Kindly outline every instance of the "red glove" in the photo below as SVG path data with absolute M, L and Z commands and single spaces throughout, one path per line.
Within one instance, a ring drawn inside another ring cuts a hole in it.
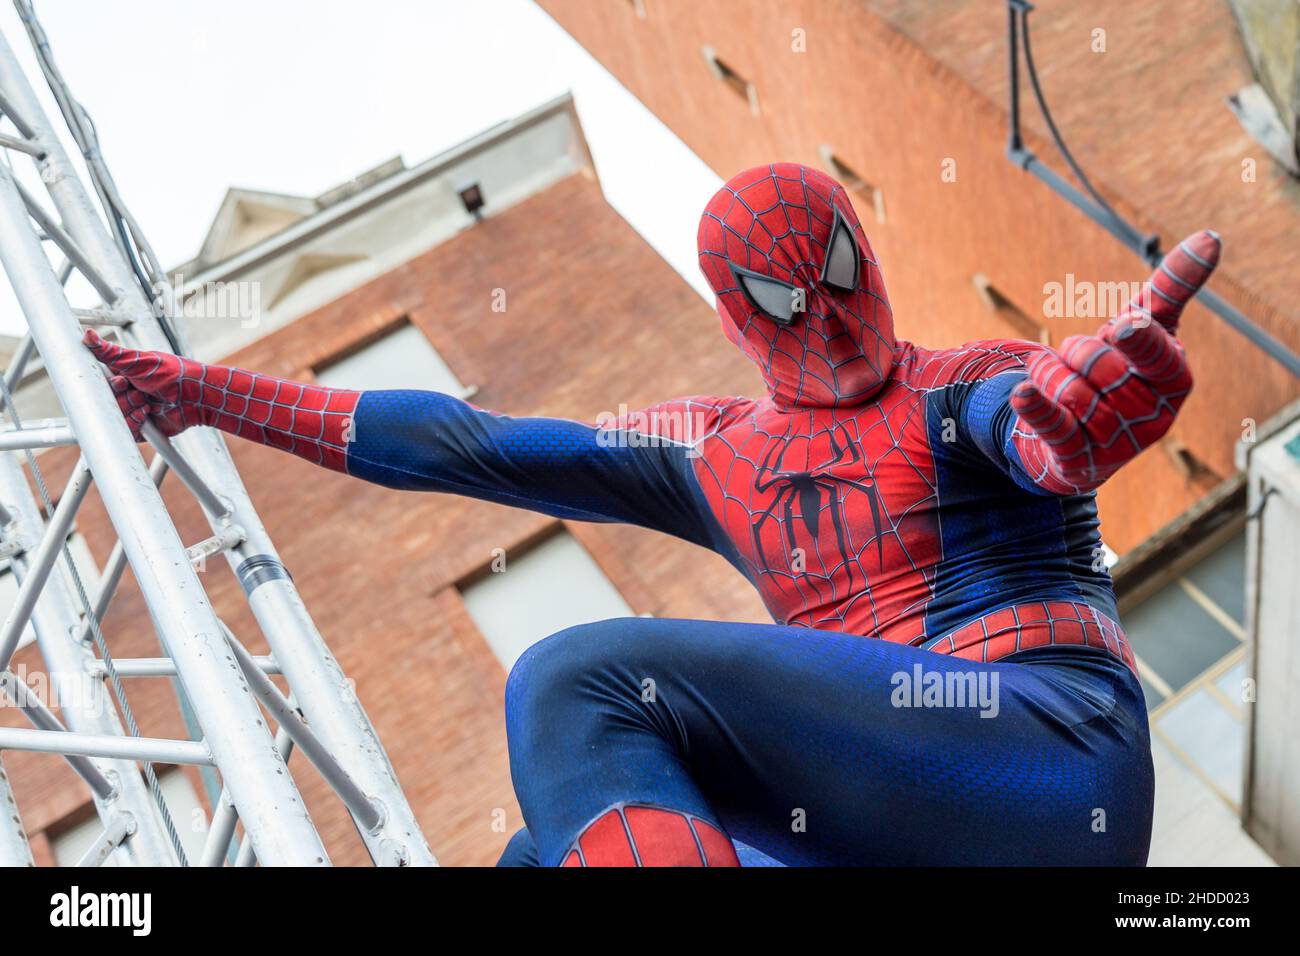
M 151 418 L 163 433 L 171 437 L 193 425 L 208 425 L 253 441 L 289 451 L 317 464 L 345 472 L 347 438 L 360 392 L 307 385 L 226 366 L 209 365 L 169 353 L 126 349 L 105 341 L 91 329 L 83 337 L 88 349 L 111 370 L 110 384 L 134 437 L 139 441 L 144 420 Z
M 1218 262 L 1221 241 L 1215 232 L 1202 231 L 1187 238 L 1165 257 L 1143 288 L 1143 293 L 1092 336 L 1071 336 L 1062 342 L 1059 351 L 1044 350 L 1028 365 L 1028 377 L 1011 392 L 1010 403 L 1018 417 L 1012 440 L 1027 473 L 1040 488 L 1058 494 L 1075 494 L 1093 490 L 1128 461 L 1165 435 L 1193 384 L 1182 344 L 1174 337 L 1183 308 L 1207 280 Z

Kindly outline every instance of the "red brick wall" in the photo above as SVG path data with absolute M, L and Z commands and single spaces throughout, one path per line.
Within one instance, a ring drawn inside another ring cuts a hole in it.
M 314 366 L 405 315 L 423 331 L 464 382 L 478 384 L 477 404 L 502 411 L 593 419 L 598 412 L 683 394 L 756 390 L 758 376 L 719 334 L 716 317 L 605 202 L 592 179 L 577 174 L 231 356 L 231 363 L 303 380 Z M 489 563 L 493 548 L 513 549 L 557 523 L 542 516 L 455 497 L 398 493 L 326 472 L 282 453 L 231 439 L 232 451 L 253 499 L 320 628 L 368 710 L 435 853 L 445 864 L 490 864 L 521 822 L 509 780 L 502 715 L 504 672 L 463 608 L 455 583 Z M 637 613 L 764 620 L 764 611 L 750 588 L 722 559 L 686 543 L 636 529 L 578 524 L 569 526 Z M 43 831 L 72 823 L 85 812 L 86 793 L 57 756 L 8 753 L 6 763 L 37 853 L 49 859 Z M 294 757 L 295 775 L 335 863 L 365 862 L 350 821 L 307 762 Z M 112 652 L 119 657 L 159 654 L 139 593 L 128 579 L 105 625 Z M 226 562 L 210 561 L 203 578 L 219 614 L 258 652 L 265 650 Z M 134 680 L 127 688 L 145 734 L 181 735 L 174 697 L 167 682 Z M 165 492 L 187 543 L 206 537 L 204 519 L 172 478 Z M 114 541 L 97 499 L 84 508 L 79 525 L 101 562 Z M 56 484 L 69 465 L 69 455 L 53 451 L 40 459 Z M 506 289 L 507 311 L 490 311 L 494 288 Z M 39 657 L 31 647 L 16 662 L 39 671 Z M 494 811 L 506 811 L 507 832 L 493 831 Z M 0 722 L 20 724 L 22 719 L 6 707 Z
M 971 282 L 983 273 L 1030 316 L 1040 315 L 1048 281 L 1140 281 L 1147 272 L 1134 256 L 1038 181 L 1006 160 L 1004 5 L 927 0 L 645 0 L 646 19 L 636 17 L 632 4 L 539 0 L 541 5 L 721 176 L 776 159 L 822 166 L 819 148 L 825 143 L 883 193 L 887 222 L 878 225 L 863 201 L 857 203 L 883 268 L 900 335 L 934 347 L 1017 333 L 983 305 Z M 1300 211 L 1294 182 L 1284 183 L 1258 148 L 1261 181 L 1245 189 L 1239 176 L 1244 137 L 1222 100 L 1248 81 L 1226 6 L 1206 0 L 1134 4 L 1119 0 L 1090 4 L 1045 0 L 1034 15 L 1039 69 L 1070 120 L 1067 137 L 1094 170 L 1112 175 L 1139 198 L 1160 197 L 1158 209 L 1121 208 L 1161 234 L 1166 248 L 1193 229 L 1210 224 L 1225 233 L 1225 265 L 1215 287 L 1262 325 L 1300 350 L 1294 295 L 1265 299 L 1245 293 L 1231 271 L 1240 263 L 1252 289 L 1270 290 L 1265 278 L 1294 277 Z M 1209 312 L 1195 305 L 1186 314 L 1183 334 L 1198 382 L 1171 434 L 1224 479 L 1233 472 L 1232 451 L 1246 417 L 1262 421 L 1300 392 L 1300 385 Z M 1101 489 L 1099 497 L 1104 539 L 1122 553 L 1190 506 L 1215 480 L 1189 481 L 1164 446 L 1148 451 Z M 712 75 L 700 51 L 706 45 L 756 87 L 761 113 Z M 1097 328 L 1097 318 L 1045 319 L 1055 342 Z M 1031 146 L 1057 170 L 1065 169 L 1052 148 L 1036 136 L 1035 108 L 1025 104 Z M 1090 28 L 1108 25 L 1111 51 L 1104 59 L 1089 52 Z M 956 181 L 941 180 L 941 163 L 955 160 Z M 805 52 L 792 50 L 795 29 L 804 31 Z M 1260 262 L 1273 264 L 1266 277 L 1249 271 Z M 1080 75 L 1076 84 L 1060 75 L 1061 64 Z M 1217 153 L 1203 143 L 1212 130 Z

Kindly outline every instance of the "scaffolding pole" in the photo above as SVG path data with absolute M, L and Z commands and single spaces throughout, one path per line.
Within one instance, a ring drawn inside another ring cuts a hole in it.
M 325 854 L 294 785 L 281 771 L 268 734 L 241 676 L 222 665 L 224 642 L 217 619 L 185 554 L 182 544 L 95 359 L 81 345 L 80 327 L 28 221 L 9 169 L 0 164 L 0 257 L 86 458 L 94 472 L 105 505 L 157 625 L 168 656 L 176 661 L 205 733 L 227 779 L 260 856 L 291 864 L 321 863 Z M 7 44 L 0 40 L 0 85 L 12 99 L 22 99 L 13 88 L 26 86 Z M 75 183 L 68 160 L 47 154 L 51 185 Z
M 16 556 L 44 574 L 31 618 L 50 671 L 108 705 L 106 681 L 120 697 L 121 682 L 97 626 L 123 569 L 131 566 L 167 657 L 146 671 L 176 674 L 203 737 L 196 742 L 140 738 L 128 711 L 126 735 L 107 705 L 108 722 L 69 712 L 70 729 L 0 732 L 0 746 L 98 757 L 118 784 L 110 801 L 96 801 L 105 834 L 104 851 L 137 863 L 175 862 L 133 760 L 213 763 L 224 786 L 216 837 L 204 863 L 218 859 L 238 817 L 246 833 L 241 858 L 266 865 L 326 863 L 326 853 L 285 763 L 286 740 L 273 741 L 245 673 L 265 682 L 264 672 L 282 672 L 305 719 L 328 783 L 346 794 L 360 835 L 376 863 L 436 865 L 365 712 L 312 621 L 248 496 L 219 433 L 196 427 L 169 442 L 149 426 L 147 436 L 203 506 L 213 536 L 186 550 L 151 475 L 117 407 L 102 370 L 80 341 L 83 325 L 105 325 L 134 347 L 171 351 L 177 332 L 161 321 L 176 299 L 116 192 L 84 115 L 62 82 L 29 1 L 14 0 L 53 92 L 91 171 L 91 179 L 114 233 L 110 234 L 6 40 L 0 37 L 0 110 L 18 132 L 0 134 L 0 146 L 15 162 L 33 162 L 54 210 L 19 184 L 9 163 L 0 163 L 0 257 L 67 420 L 43 423 L 30 435 L 16 421 L 0 437 L 0 487 L 33 550 Z M 47 562 L 58 526 L 76 507 L 54 509 L 50 528 L 43 528 L 18 457 L 34 448 L 77 443 L 119 538 L 109 577 L 92 603 L 64 551 L 82 613 Z M 225 553 L 271 650 L 270 659 L 237 663 L 191 561 Z M 70 268 L 80 271 L 104 300 L 96 309 L 72 309 L 62 290 Z M 30 593 L 0 629 L 0 653 L 12 648 Z M 58 247 L 67 259 L 57 270 L 46 256 L 42 236 Z M 24 343 L 8 381 L 15 386 L 31 349 Z M 85 638 L 93 635 L 101 653 L 95 656 Z
M 34 866 L 31 850 L 19 812 L 17 803 L 8 779 L 2 759 L 0 762 L 0 867 L 19 867 Z
M 49 678 L 50 692 L 70 730 L 92 736 L 124 733 L 103 683 L 89 671 L 96 659 L 88 644 L 75 639 L 82 621 L 64 575 L 57 572 L 49 576 L 30 618 Z M 177 862 L 148 789 L 135 764 L 129 761 L 108 761 L 100 768 L 109 776 L 115 791 L 106 798 L 91 790 L 101 819 L 111 819 L 120 811 L 129 812 L 137 822 L 137 831 L 116 854 L 119 863 L 143 865 L 173 865 Z M 20 548 L 30 543 L 22 539 L 34 535 L 38 539 L 47 532 L 18 456 L 0 453 L 0 502 L 9 514 Z M 26 578 L 28 563 L 24 552 L 11 558 L 13 574 L 20 583 Z

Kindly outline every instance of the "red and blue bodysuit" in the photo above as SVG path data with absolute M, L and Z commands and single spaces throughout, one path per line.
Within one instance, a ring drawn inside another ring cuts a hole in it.
M 527 825 L 512 841 L 502 862 L 550 865 L 734 865 L 742 859 L 797 864 L 1144 864 L 1150 837 L 1153 783 L 1145 704 L 1103 564 L 1094 489 L 1167 431 L 1192 381 L 1175 331 L 1181 310 L 1218 262 L 1218 238 L 1207 231 L 1186 239 L 1155 272 L 1141 294 L 1095 336 L 1072 336 L 1059 347 L 997 339 L 934 352 L 896 339 L 881 273 L 844 188 L 820 172 L 793 163 L 743 171 L 717 192 L 700 221 L 698 249 L 727 337 L 757 364 L 769 388 L 765 399 L 692 396 L 597 424 L 498 415 L 437 392 L 331 390 L 162 354 L 124 350 L 88 333 L 134 432 L 150 416 L 169 434 L 193 425 L 213 426 L 392 488 L 464 494 L 572 520 L 626 522 L 666 532 L 721 553 L 759 590 L 776 624 L 634 618 L 571 627 L 531 647 L 507 679 L 506 719 L 514 787 Z

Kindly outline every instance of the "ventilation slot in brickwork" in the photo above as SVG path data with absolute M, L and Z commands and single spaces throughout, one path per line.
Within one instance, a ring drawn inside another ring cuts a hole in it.
M 747 101 L 752 115 L 758 116 L 760 112 L 756 87 L 728 64 L 717 56 L 713 48 L 709 46 L 705 46 L 702 51 L 704 57 L 714 75 L 739 96 Z
M 1015 337 L 1047 345 L 1051 345 L 1050 330 L 1041 322 L 1036 320 L 1019 307 L 1003 293 L 984 274 L 976 274 L 972 280 L 984 304 L 1008 326 Z
M 1177 469 L 1191 486 L 1207 491 L 1217 487 L 1223 480 L 1221 476 L 1198 456 L 1180 439 L 1168 436 L 1162 444 Z
M 824 167 L 850 191 L 863 200 L 874 210 L 876 222 L 882 224 L 886 222 L 886 216 L 882 190 L 868 181 L 854 168 L 847 163 L 828 145 L 824 145 L 819 149 Z

